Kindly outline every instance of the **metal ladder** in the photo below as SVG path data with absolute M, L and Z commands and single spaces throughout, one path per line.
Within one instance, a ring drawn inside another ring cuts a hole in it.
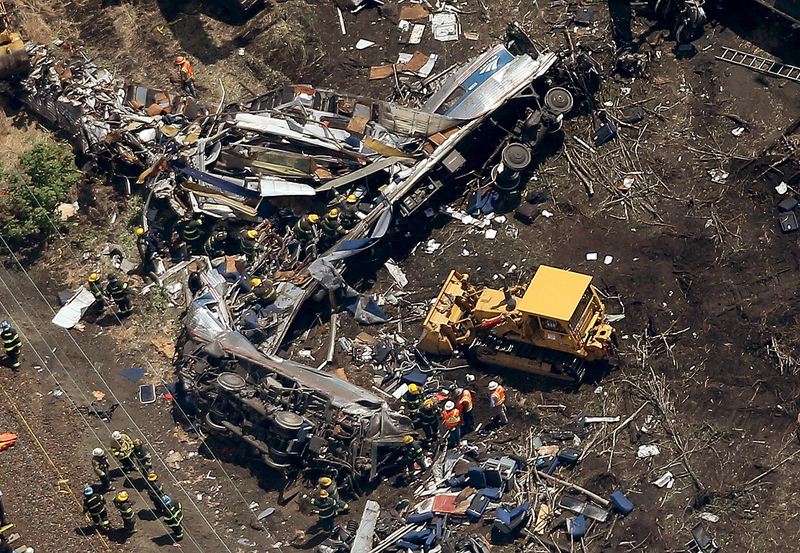
M 781 62 L 732 49 L 723 46 L 723 51 L 721 55 L 717 55 L 716 59 L 722 60 L 737 65 L 774 76 L 788 79 L 796 82 L 800 82 L 800 67 L 781 63 Z

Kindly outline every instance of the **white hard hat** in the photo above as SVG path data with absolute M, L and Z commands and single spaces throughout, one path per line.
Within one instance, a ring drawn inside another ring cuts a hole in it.
M 34 553 L 34 549 L 31 547 L 27 547 L 24 552 L 25 553 Z
M 465 376 L 467 382 L 474 382 L 475 380 L 475 375 L 473 374 L 467 374 L 466 377 Z
M 491 381 L 488 385 L 488 389 L 490 390 L 494 390 L 498 387 L 498 383 L 495 381 Z
M 447 401 L 444 406 L 444 409 L 447 410 L 451 410 L 455 408 L 455 403 L 454 405 L 453 401 Z
M 117 440 L 119 440 L 121 437 L 121 433 L 118 431 L 114 431 L 111 436 L 112 436 L 112 439 Z
M 104 455 L 104 453 L 103 449 L 98 447 L 93 449 L 92 454 L 95 457 L 100 457 Z

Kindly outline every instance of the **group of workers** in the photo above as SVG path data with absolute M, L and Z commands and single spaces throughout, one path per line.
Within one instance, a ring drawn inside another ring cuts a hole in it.
M 304 255 L 312 255 L 318 247 L 324 248 L 332 245 L 343 236 L 359 222 L 358 211 L 359 198 L 354 194 L 349 194 L 336 197 L 328 206 L 328 211 L 322 216 L 315 213 L 311 213 L 301 216 L 291 228 L 290 235 L 295 243 L 297 257 Z
M 162 517 L 176 543 L 183 539 L 183 514 L 181 504 L 166 494 L 153 469 L 151 456 L 140 439 L 133 439 L 125 433 L 114 430 L 109 450 L 114 459 L 119 463 L 124 475 L 137 471 L 145 478 L 145 490 L 153 504 L 153 511 Z M 103 448 L 97 447 L 92 452 L 92 467 L 100 483 L 95 486 L 87 485 L 83 491 L 83 504 L 84 512 L 90 519 L 96 530 L 105 532 L 111 528 L 104 494 L 115 490 L 112 480 L 112 470 L 109 457 Z M 123 523 L 123 531 L 128 534 L 136 533 L 133 501 L 127 491 L 122 490 L 113 497 L 113 504 L 119 513 Z
M 117 311 L 120 318 L 128 317 L 133 311 L 133 307 L 129 295 L 129 286 L 128 282 L 123 282 L 114 274 L 107 275 L 107 282 L 104 288 L 99 274 L 95 272 L 91 272 L 87 279 L 88 290 L 93 294 L 95 301 L 92 307 L 97 315 L 103 313 L 110 302 L 117 306 Z
M 444 427 L 447 434 L 447 445 L 450 449 L 459 443 L 463 434 L 471 432 L 475 427 L 473 410 L 475 390 L 470 389 L 475 377 L 469 376 L 468 382 L 463 387 L 457 386 L 451 390 L 445 390 L 433 395 L 425 394 L 418 384 L 411 383 L 401 399 L 403 410 L 412 420 L 415 427 L 424 433 L 427 442 L 434 442 L 438 437 L 440 425 Z M 490 407 L 492 411 L 492 417 L 487 425 L 505 425 L 508 421 L 506 402 L 506 393 L 504 387 L 495 381 L 491 381 L 488 386 Z M 443 400 L 443 406 L 438 407 Z
M 453 390 L 442 390 L 429 394 L 416 384 L 409 384 L 407 390 L 401 398 L 402 409 L 412 420 L 416 429 L 425 435 L 425 445 L 429 446 L 438 440 L 440 425 L 447 431 L 448 447 L 455 447 L 461 439 L 462 433 L 468 433 L 475 429 L 475 424 L 473 412 L 475 390 L 473 386 L 475 380 L 473 375 L 467 375 L 467 382 L 463 387 L 457 385 Z M 318 480 L 315 498 L 303 497 L 315 508 L 319 518 L 318 526 L 324 531 L 329 532 L 333 530 L 335 517 L 347 510 L 347 504 L 340 499 L 335 479 L 327 474 Z M 399 468 L 407 475 L 425 466 L 425 456 L 423 446 L 413 435 L 405 435 L 402 439 L 402 446 L 398 449 Z M 489 405 L 492 411 L 492 416 L 487 426 L 495 424 L 504 425 L 508 423 L 505 388 L 495 381 L 488 383 Z

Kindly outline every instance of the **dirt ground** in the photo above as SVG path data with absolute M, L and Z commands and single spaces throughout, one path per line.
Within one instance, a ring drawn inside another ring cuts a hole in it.
M 800 114 L 797 84 L 765 77 L 714 59 L 723 45 L 749 51 L 758 48 L 793 63 L 789 30 L 758 21 L 761 12 L 732 11 L 694 43 L 699 53 L 685 60 L 673 54 L 674 42 L 645 18 L 635 17 L 631 30 L 617 27 L 616 37 L 630 36 L 652 59 L 643 78 L 612 77 L 615 51 L 609 20 L 624 11 L 617 2 L 588 4 L 597 9 L 597 20 L 589 29 L 570 24 L 567 4 L 482 3 L 471 0 L 463 6 L 462 30 L 479 32 L 479 40 L 437 44 L 428 33 L 417 49 L 440 54 L 436 71 L 469 58 L 496 41 L 510 21 L 519 21 L 540 44 L 557 51 L 568 48 L 565 30 L 576 48 L 587 48 L 602 65 L 604 81 L 596 103 L 618 119 L 626 107 L 641 107 L 644 120 L 622 129 L 619 138 L 590 155 L 574 138 L 589 142 L 597 122 L 587 115 L 565 121 L 566 147 L 594 168 L 595 194 L 590 198 L 561 151 L 543 161 L 526 189 L 548 197 L 542 207 L 555 214 L 526 226 L 510 218 L 492 226 L 499 231 L 496 240 L 443 214 L 400 232 L 350 275 L 359 288 L 383 294 L 392 284 L 381 263 L 391 255 L 411 279 L 399 307 L 385 306 L 389 315 L 404 322 L 362 329 L 345 317 L 338 335 L 396 333 L 411 341 L 419 334 L 419 314 L 452 268 L 472 274 L 476 284 L 497 285 L 496 274 L 523 284 L 541 263 L 592 274 L 612 313 L 626 315 L 616 325 L 620 338 L 620 366 L 571 392 L 515 373 L 498 375 L 512 388 L 511 424 L 495 435 L 505 451 L 523 447 L 529 433 L 566 428 L 579 413 L 627 417 L 648 402 L 634 422 L 612 439 L 611 427 L 592 425 L 583 440 L 589 456 L 564 476 L 602 495 L 622 489 L 637 506 L 632 515 L 592 531 L 585 551 L 680 551 L 701 514 L 718 516 L 718 522 L 703 521 L 727 552 L 789 551 L 797 536 L 797 459 L 793 457 L 772 472 L 761 475 L 797 452 L 798 366 L 780 367 L 773 347 L 797 356 L 800 307 L 792 275 L 799 269 L 795 234 L 782 235 L 776 222 L 777 183 L 798 187 L 798 165 L 765 151 Z M 138 314 L 120 326 L 110 317 L 68 334 L 50 323 L 58 291 L 79 285 L 85 276 L 105 241 L 130 243 L 126 201 L 101 187 L 96 208 L 86 210 L 64 240 L 54 240 L 25 276 L 11 259 L 0 272 L 0 303 L 28 341 L 21 375 L 0 374 L 4 395 L 0 430 L 15 428 L 21 444 L 1 454 L 0 488 L 23 540 L 41 551 L 154 551 L 170 543 L 164 527 L 153 518 L 137 477 L 127 484 L 141 517 L 134 537 L 84 535 L 85 522 L 73 500 L 91 479 L 90 451 L 117 429 L 146 436 L 158 457 L 154 463 L 168 490 L 184 504 L 188 536 L 182 547 L 189 551 L 286 551 L 296 529 L 307 529 L 315 521 L 292 504 L 277 505 L 278 478 L 223 447 L 213 447 L 218 462 L 192 440 L 176 428 L 162 384 L 170 381 L 170 360 L 151 343 L 155 338 L 173 338 L 178 311 L 147 297 L 137 301 Z M 243 23 L 211 3 L 139 0 L 101 7 L 100 0 L 61 2 L 19 0 L 16 4 L 25 32 L 34 40 L 64 39 L 66 47 L 82 44 L 98 62 L 143 83 L 170 86 L 171 57 L 182 51 L 194 59 L 201 94 L 218 100 L 220 78 L 230 100 L 266 91 L 281 82 L 300 81 L 383 97 L 392 94 L 392 81 L 367 81 L 368 65 L 395 60 L 397 53 L 397 3 L 344 16 L 348 35 L 342 36 L 333 3 L 289 1 L 273 5 Z M 138 404 L 137 385 L 119 373 L 130 366 L 149 369 L 143 381 L 158 384 L 158 401 L 148 406 Z M 83 412 L 94 391 L 122 404 L 108 424 Z M 336 361 L 356 383 L 371 386 L 373 373 L 338 351 Z M 290 341 L 286 352 L 322 348 L 328 329 L 327 322 L 310 330 L 308 342 Z M 278 509 L 261 527 L 250 514 L 252 501 Z M 371 494 L 388 508 L 404 491 L 385 485 Z M 484 385 L 498 373 L 477 367 L 481 421 L 485 407 Z M 677 478 L 673 489 L 659 489 L 651 483 L 669 469 Z M 649 460 L 636 458 L 638 446 L 656 443 L 662 452 Z M 628 173 L 636 176 L 633 188 L 623 195 L 616 187 Z M 443 244 L 433 255 L 414 245 L 431 239 Z M 707 171 L 717 169 L 731 173 L 723 183 L 714 183 Z M 378 44 L 360 52 L 353 48 L 359 37 Z M 358 499 L 345 519 L 357 519 L 365 498 Z M 588 252 L 598 252 L 600 261 L 586 261 Z M 454 371 L 443 378 L 461 378 L 465 371 Z

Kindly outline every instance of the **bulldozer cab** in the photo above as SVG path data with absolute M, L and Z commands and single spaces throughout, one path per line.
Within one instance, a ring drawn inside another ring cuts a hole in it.
M 572 353 L 580 357 L 586 357 L 586 352 L 582 351 L 589 338 L 589 332 L 605 319 L 605 308 L 591 282 L 592 276 L 541 265 L 517 305 L 517 309 L 522 316 L 523 335 L 530 337 L 544 347 Z

